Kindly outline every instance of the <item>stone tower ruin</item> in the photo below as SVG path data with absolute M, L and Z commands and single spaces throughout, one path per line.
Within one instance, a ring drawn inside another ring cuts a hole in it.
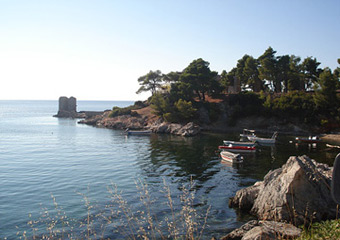
M 69 98 L 65 97 L 60 97 L 59 100 L 59 111 L 60 111 L 76 112 L 77 111 L 76 108 L 76 98 L 72 97 Z
M 59 98 L 59 109 L 57 115 L 55 115 L 55 117 L 74 118 L 75 118 L 78 116 L 77 109 L 77 101 L 75 97 L 72 97 L 68 98 L 63 96 Z

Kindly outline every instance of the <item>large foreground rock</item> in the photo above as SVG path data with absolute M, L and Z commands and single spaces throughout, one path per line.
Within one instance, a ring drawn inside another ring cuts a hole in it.
M 306 156 L 294 157 L 289 158 L 287 162 L 281 168 L 271 171 L 265 176 L 263 181 L 255 183 L 253 186 L 238 191 L 234 197 L 230 199 L 229 207 L 237 207 L 243 210 L 248 211 L 252 214 L 263 220 L 286 221 L 295 225 L 306 224 L 312 221 L 320 221 L 328 219 L 332 219 L 336 217 L 336 205 L 331 196 L 330 188 L 331 182 L 332 169 L 325 164 L 318 163 Z
M 222 238 L 222 240 L 257 240 L 264 239 L 268 240 L 273 239 L 293 239 L 299 237 L 301 233 L 301 229 L 298 228 L 290 224 L 280 222 L 270 221 L 261 221 L 253 220 L 238 228 L 233 231 L 227 235 Z

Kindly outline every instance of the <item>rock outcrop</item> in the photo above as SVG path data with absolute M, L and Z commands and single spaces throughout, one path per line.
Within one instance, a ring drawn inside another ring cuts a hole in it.
M 280 222 L 270 221 L 264 221 L 252 220 L 240 227 L 240 228 L 236 229 L 227 235 L 221 238 L 224 240 L 247 240 L 268 239 L 266 240 L 273 239 L 293 239 L 299 237 L 301 233 L 301 229 L 298 228 L 291 224 L 284 223 Z
M 156 133 L 168 133 L 172 134 L 177 135 L 188 137 L 197 135 L 200 131 L 201 130 L 200 127 L 192 122 L 190 122 L 185 125 L 174 123 L 160 122 L 155 122 L 154 124 L 150 126 L 150 130 L 151 130 Z
M 263 181 L 255 183 L 253 186 L 238 191 L 234 197 L 230 199 L 229 206 L 240 208 L 241 210 L 248 211 L 252 214 L 263 220 L 283 221 L 291 223 L 295 225 L 306 224 L 312 221 L 314 222 L 328 219 L 332 219 L 336 217 L 336 205 L 331 196 L 330 188 L 331 184 L 332 169 L 325 164 L 318 163 L 306 156 L 302 156 L 298 157 L 292 156 L 288 160 L 281 168 L 271 171 L 265 176 Z
M 200 126 L 197 125 L 192 122 L 190 122 L 184 125 L 176 123 L 171 123 L 165 122 L 160 118 L 150 113 L 151 109 L 143 108 L 144 109 L 134 110 L 134 115 L 122 115 L 114 117 L 109 117 L 110 112 L 106 112 L 102 115 L 98 115 L 79 121 L 81 123 L 101 127 L 124 130 L 128 128 L 132 130 L 149 129 L 155 133 L 162 133 L 178 135 L 188 137 L 197 135 L 201 130 Z
M 163 122 L 160 120 L 156 121 L 150 125 L 146 117 L 126 115 L 119 116 L 111 118 L 109 117 L 103 117 L 102 115 L 98 115 L 91 118 L 78 121 L 81 123 L 101 127 L 124 130 L 128 128 L 132 130 L 149 129 L 156 133 L 162 133 L 178 135 L 188 137 L 197 135 L 201 130 L 199 126 L 191 122 L 185 125 L 175 123 L 171 123 Z
M 146 129 L 147 119 L 144 117 L 139 117 L 128 115 L 123 115 L 121 116 L 114 117 L 112 118 L 108 117 L 98 121 L 96 126 L 103 127 L 114 129 L 122 129 L 124 130 L 128 128 L 132 130 Z

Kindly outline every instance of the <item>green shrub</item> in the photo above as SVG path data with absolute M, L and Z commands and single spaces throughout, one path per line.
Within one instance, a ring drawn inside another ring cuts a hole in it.
M 151 106 L 154 111 L 155 114 L 159 116 L 163 116 L 163 114 L 171 112 L 171 107 L 169 99 L 164 95 L 160 93 L 157 93 L 153 95 L 150 100 Z
M 264 100 L 259 94 L 252 92 L 243 92 L 234 95 L 230 95 L 228 102 L 231 107 L 235 106 L 239 106 L 242 108 L 242 112 L 240 117 L 252 115 L 256 115 L 262 112 L 263 112 L 264 108 L 263 106 Z
M 293 91 L 286 94 L 283 94 L 278 97 L 274 98 L 267 99 L 264 105 L 271 114 L 278 117 L 287 119 L 291 118 L 295 118 L 301 121 L 306 123 L 310 123 L 315 121 L 315 114 L 316 108 L 313 100 L 313 96 L 307 93 L 299 91 Z
M 176 122 L 178 121 L 178 117 L 176 113 L 172 113 L 168 112 L 169 113 L 164 113 L 163 115 L 163 119 L 167 122 Z
M 124 108 L 116 107 L 118 106 L 113 107 L 113 108 L 110 114 L 109 113 L 109 117 L 114 117 L 124 115 L 138 116 L 138 113 L 131 110 L 136 110 L 142 108 L 143 106 L 138 102 L 134 103 L 136 104 Z
M 131 113 L 131 109 L 125 108 L 113 107 L 113 108 L 110 114 L 109 113 L 109 117 L 114 117 L 122 115 L 129 115 Z
M 192 106 L 192 102 L 180 99 L 174 104 L 175 106 L 175 108 L 178 114 L 179 120 L 183 120 L 186 121 L 191 120 L 195 114 L 197 110 Z
M 143 108 L 147 106 L 147 104 L 145 102 L 141 101 L 136 101 L 134 104 L 134 106 L 141 108 Z
M 231 95 L 230 95 L 227 102 L 229 106 L 230 108 L 231 106 L 231 113 L 229 117 L 229 124 L 231 125 L 235 125 L 237 121 L 238 118 L 240 118 L 253 115 L 257 115 L 266 113 L 265 110 L 264 104 L 265 100 L 264 101 L 264 96 L 253 92 L 240 92 L 242 93 Z
M 166 94 L 157 93 L 152 96 L 150 100 L 151 106 L 154 111 L 155 114 L 159 116 L 163 117 L 164 120 L 168 122 L 180 122 L 187 121 L 191 120 L 194 116 L 197 110 L 193 107 L 192 102 L 181 99 L 173 103 L 169 98 L 170 97 Z

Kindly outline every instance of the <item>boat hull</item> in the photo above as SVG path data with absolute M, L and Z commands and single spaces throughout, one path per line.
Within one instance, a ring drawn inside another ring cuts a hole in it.
M 228 151 L 222 151 L 220 154 L 222 161 L 228 162 L 231 163 L 243 163 L 243 157 L 239 154 L 232 153 Z
M 276 139 L 272 139 L 260 138 L 256 138 L 258 137 L 252 138 L 248 137 L 248 139 L 255 142 L 259 144 L 274 144 L 276 143 Z
M 254 153 L 256 152 L 256 148 L 255 147 L 239 146 L 219 146 L 219 149 L 222 150 L 226 150 L 231 152 L 242 153 Z
M 248 140 L 251 141 L 255 142 L 261 145 L 261 144 L 264 145 L 269 145 L 274 144 L 276 143 L 277 133 L 278 132 L 274 132 L 273 136 L 270 138 L 261 138 L 254 136 L 248 137 Z
M 229 145 L 234 146 L 249 147 L 254 147 L 255 145 L 255 143 L 253 142 L 245 142 L 229 141 L 224 141 L 226 140 L 223 141 L 224 145 L 228 146 Z
M 151 134 L 153 132 L 149 130 L 141 131 L 133 131 L 129 130 L 128 132 L 127 130 L 127 135 L 130 136 L 146 136 Z

